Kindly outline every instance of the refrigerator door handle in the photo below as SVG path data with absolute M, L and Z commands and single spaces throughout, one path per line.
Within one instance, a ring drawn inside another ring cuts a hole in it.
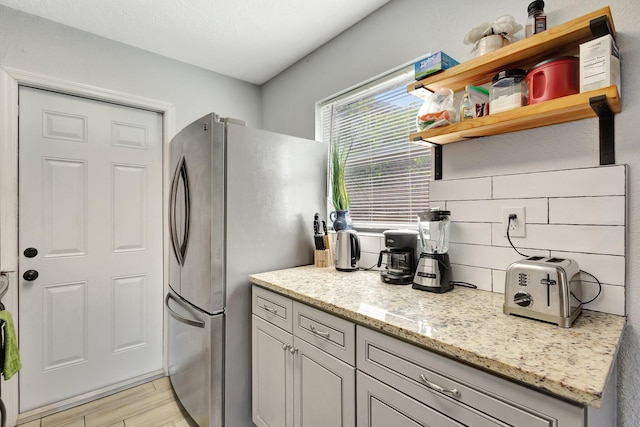
M 172 245 L 175 255 L 180 265 L 184 265 L 188 244 L 190 228 L 190 207 L 191 203 L 189 179 L 185 157 L 183 156 L 178 163 L 171 185 L 169 207 L 169 222 Z M 177 197 L 180 180 L 184 189 L 184 223 L 182 241 L 177 233 L 176 212 L 178 202 Z
M 182 243 L 180 249 L 181 250 L 182 264 L 183 265 L 186 258 L 190 231 L 190 221 L 191 217 L 190 212 L 191 205 L 190 182 L 187 167 L 186 160 L 183 156 L 182 161 L 181 170 L 182 180 L 184 188 L 185 200 L 184 228 Z
M 182 316 L 170 308 L 169 303 L 170 299 L 174 301 L 179 304 L 182 303 L 171 296 L 168 292 L 165 298 L 165 305 L 170 315 L 177 320 L 188 325 L 203 328 L 205 327 L 205 322 L 199 320 L 189 319 Z
M 169 223 L 171 240 L 174 253 L 179 264 L 183 265 L 177 233 L 176 216 L 177 200 L 176 200 L 178 188 L 178 183 L 181 173 L 181 165 L 184 159 L 182 157 L 177 167 L 171 184 L 169 206 Z

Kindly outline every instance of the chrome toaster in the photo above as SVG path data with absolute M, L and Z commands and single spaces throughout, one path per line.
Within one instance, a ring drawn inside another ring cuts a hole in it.
M 508 267 L 506 272 L 504 313 L 521 316 L 553 323 L 566 328 L 570 327 L 582 310 L 580 302 L 582 298 L 580 275 L 580 270 L 575 260 L 551 257 L 533 256 L 522 260 L 515 262 Z

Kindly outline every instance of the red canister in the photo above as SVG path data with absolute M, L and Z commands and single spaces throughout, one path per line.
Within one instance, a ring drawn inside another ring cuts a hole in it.
M 526 81 L 528 90 L 528 104 L 530 105 L 568 95 L 579 93 L 579 62 L 577 57 L 562 57 L 547 60 L 540 63 L 533 67 L 528 73 L 526 77 Z

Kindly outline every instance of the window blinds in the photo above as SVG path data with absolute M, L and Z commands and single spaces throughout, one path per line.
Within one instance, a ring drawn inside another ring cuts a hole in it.
M 339 98 L 323 103 L 321 112 L 323 140 L 332 143 L 337 140 L 342 149 L 350 149 L 346 172 L 347 188 L 352 201 L 349 213 L 357 228 L 383 228 L 417 222 L 416 213 L 428 209 L 429 183 L 431 172 L 431 148 L 410 143 L 408 137 L 416 128 L 415 120 L 421 101 L 406 92 L 406 85 L 413 80 L 413 70 L 394 77 L 383 79 L 364 89 L 357 89 Z

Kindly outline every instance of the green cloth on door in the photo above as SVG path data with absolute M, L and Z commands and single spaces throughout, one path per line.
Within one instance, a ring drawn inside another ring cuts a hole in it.
M 4 365 L 0 367 L 0 368 L 5 380 L 9 380 L 14 375 L 21 369 L 21 365 L 17 340 L 13 320 L 9 311 L 3 310 L 0 313 L 0 321 L 4 321 Z

